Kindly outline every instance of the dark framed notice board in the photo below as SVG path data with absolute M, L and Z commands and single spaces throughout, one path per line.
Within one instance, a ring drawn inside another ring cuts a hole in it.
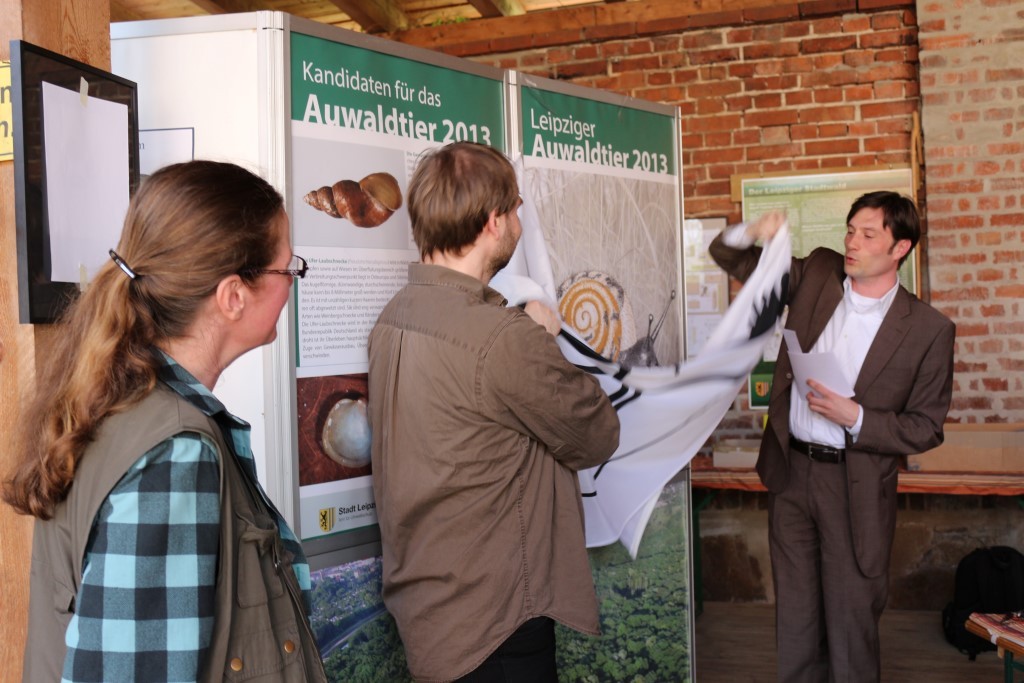
M 17 231 L 20 323 L 54 323 L 106 256 L 106 248 L 116 247 L 128 201 L 139 183 L 138 124 L 136 83 L 23 41 L 11 41 L 12 99 L 13 103 L 16 224 Z M 109 173 L 111 163 L 117 172 Z

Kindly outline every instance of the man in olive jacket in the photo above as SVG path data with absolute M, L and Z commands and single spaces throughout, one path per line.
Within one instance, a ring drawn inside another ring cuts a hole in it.
M 912 200 L 891 192 L 875 192 L 859 197 L 848 213 L 844 255 L 821 247 L 791 265 L 787 327 L 795 332 L 804 352 L 832 352 L 856 393 L 848 399 L 811 379 L 806 399 L 798 392 L 785 343 L 779 353 L 757 468 L 760 478 L 770 492 L 769 537 L 775 590 L 779 681 L 863 683 L 880 679 L 878 623 L 888 595 L 888 570 L 895 525 L 897 474 L 902 456 L 927 450 L 943 442 L 943 424 L 952 396 L 954 323 L 898 285 L 897 269 L 919 240 L 919 220 Z M 742 281 L 753 271 L 759 251 L 753 244 L 756 239 L 770 239 L 784 218 L 771 212 L 752 224 L 727 229 L 712 242 L 710 254 L 725 270 Z
M 373 483 L 382 540 L 384 602 L 397 621 L 411 673 L 420 681 L 556 681 L 553 620 L 587 633 L 598 633 L 597 603 L 587 557 L 577 470 L 602 464 L 618 447 L 618 416 L 597 381 L 565 360 L 553 337 L 560 327 L 555 313 L 532 301 L 525 310 L 510 307 L 487 283 L 510 259 L 521 233 L 517 212 L 520 202 L 514 170 L 503 154 L 482 145 L 455 142 L 422 158 L 408 186 L 409 211 L 422 262 L 409 265 L 409 282 L 383 310 L 369 339 L 369 414 L 372 431 Z

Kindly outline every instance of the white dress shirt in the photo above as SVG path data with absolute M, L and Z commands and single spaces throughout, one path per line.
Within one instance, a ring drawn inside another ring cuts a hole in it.
M 868 351 L 894 299 L 899 286 L 898 280 L 881 298 L 865 297 L 853 291 L 850 278 L 843 281 L 844 296 L 812 349 L 802 351 L 820 353 L 831 351 L 836 355 L 844 373 L 853 385 L 856 381 Z M 812 411 L 794 384 L 791 390 L 791 405 L 789 417 L 790 434 L 799 440 L 841 448 L 845 447 L 844 427 Z M 750 247 L 754 242 L 746 233 L 746 223 L 727 228 L 722 241 L 728 246 L 741 249 Z M 864 409 L 860 406 L 858 418 L 853 426 L 845 429 L 855 442 L 861 429 Z

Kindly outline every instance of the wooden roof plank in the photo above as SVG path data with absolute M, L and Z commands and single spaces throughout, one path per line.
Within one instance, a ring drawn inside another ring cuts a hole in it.
M 389 32 L 402 31 L 411 27 L 411 22 L 399 3 L 395 0 L 330 0 L 330 2 L 344 12 L 367 32 Z
M 117 0 L 110 0 L 110 22 L 135 21 L 144 19 L 145 17 L 132 9 L 126 7 Z
M 476 8 L 482 17 L 519 16 L 527 12 L 519 0 L 468 0 L 469 4 Z
M 112 19 L 117 20 L 151 19 L 266 10 L 285 11 L 327 24 L 351 26 L 372 33 L 387 32 L 400 41 L 441 49 L 446 45 L 509 39 L 516 37 L 578 34 L 578 39 L 614 35 L 600 30 L 610 25 L 625 36 L 630 30 L 658 32 L 657 26 L 674 19 L 681 28 L 702 26 L 701 18 L 771 7 L 779 0 L 604 0 L 596 3 L 592 0 L 110 0 Z M 857 0 L 861 3 L 908 3 L 914 0 Z M 853 0 L 804 0 L 803 4 L 841 3 Z
M 531 35 L 536 36 L 569 30 L 580 30 L 580 41 L 586 32 L 600 26 L 649 24 L 660 20 L 689 17 L 694 18 L 731 11 L 777 5 L 778 0 L 643 0 L 636 2 L 620 2 L 592 5 L 578 5 L 547 11 L 529 12 L 523 16 L 512 18 L 504 17 L 486 18 L 458 24 L 417 28 L 395 34 L 393 38 L 402 42 L 440 50 L 448 45 L 479 42 L 491 43 L 497 40 Z
M 259 0 L 190 0 L 193 4 L 210 14 L 243 13 L 271 9 L 268 4 Z
M 209 14 L 223 14 L 228 13 L 228 10 L 223 7 L 220 3 L 213 0 L 191 0 L 194 5 Z

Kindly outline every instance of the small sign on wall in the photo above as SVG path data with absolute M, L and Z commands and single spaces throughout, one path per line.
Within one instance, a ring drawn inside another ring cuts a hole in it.
M 0 61 L 0 161 L 13 160 L 13 119 L 11 99 L 12 95 L 10 62 Z
M 766 361 L 761 361 L 754 369 L 749 378 L 749 404 L 751 409 L 767 409 L 769 402 L 771 388 L 774 370 L 774 362 Z

